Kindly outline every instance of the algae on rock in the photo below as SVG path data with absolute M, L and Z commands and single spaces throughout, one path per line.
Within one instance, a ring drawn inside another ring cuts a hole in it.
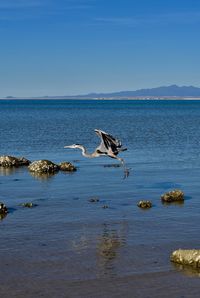
M 72 163 L 68 162 L 63 162 L 59 164 L 59 169 L 62 171 L 67 171 L 72 172 L 78 170 L 76 168 Z
M 172 261 L 172 262 L 184 265 L 188 265 L 196 268 L 200 268 L 200 249 L 180 249 L 175 251 L 171 254 L 170 260 Z
M 164 202 L 170 203 L 171 202 L 184 201 L 184 195 L 183 191 L 179 190 L 175 190 L 168 192 L 162 195 L 161 196 L 161 200 Z
M 29 171 L 37 173 L 53 173 L 59 171 L 59 166 L 48 160 L 37 160 L 39 161 L 35 161 L 30 164 L 28 168 L 29 168 Z
M 4 156 L 0 156 L 0 166 L 5 167 L 16 167 L 28 165 L 30 164 L 30 161 L 27 159 L 23 157 L 18 158 L 13 156 L 6 155 Z
M 152 205 L 151 201 L 146 200 L 142 200 L 138 202 L 137 205 L 139 207 L 144 209 L 148 209 L 152 207 Z

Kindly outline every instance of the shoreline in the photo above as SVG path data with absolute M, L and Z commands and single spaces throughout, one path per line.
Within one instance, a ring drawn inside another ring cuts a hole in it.
M 99 101 L 106 101 L 115 100 L 119 101 L 132 100 L 138 100 L 145 101 L 143 100 L 156 101 L 164 100 L 162 101 L 184 100 L 189 100 L 187 101 L 194 100 L 200 100 L 200 97 L 192 97 L 184 96 L 186 97 L 171 96 L 149 97 L 104 97 L 100 98 L 90 97 L 92 98 L 84 97 L 76 97 L 70 96 L 72 97 L 17 97 L 9 98 L 5 97 L 0 97 L 0 101 L 8 101 L 27 100 L 42 100 L 46 101 L 51 100 L 77 100 L 86 101 L 90 100 Z

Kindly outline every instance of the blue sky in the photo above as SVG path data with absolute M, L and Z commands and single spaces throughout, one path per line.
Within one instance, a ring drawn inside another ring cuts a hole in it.
M 148 88 L 171 84 L 200 86 L 200 0 L 194 0 L 69 0 L 0 0 L 0 96 L 33 96 L 82 94 L 92 92 L 106 92 L 126 90 L 133 90 L 141 88 Z

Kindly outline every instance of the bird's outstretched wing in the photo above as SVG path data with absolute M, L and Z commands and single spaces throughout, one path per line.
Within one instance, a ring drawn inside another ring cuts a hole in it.
M 115 138 L 111 135 L 101 130 L 95 129 L 96 134 L 101 138 L 101 143 L 97 148 L 96 150 L 98 150 L 104 153 L 108 152 L 108 151 L 112 150 L 112 151 L 115 155 L 122 151 L 126 150 L 126 148 L 122 149 L 122 145 L 121 141 Z

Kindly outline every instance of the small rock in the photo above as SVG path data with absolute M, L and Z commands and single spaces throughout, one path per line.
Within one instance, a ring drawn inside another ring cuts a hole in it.
M 161 200 L 164 202 L 171 202 L 184 201 L 184 193 L 180 190 L 175 190 L 168 192 L 162 195 L 161 196 Z
M 1 202 L 0 203 L 0 214 L 3 215 L 7 214 L 8 212 L 8 210 L 5 204 Z
M 40 161 L 35 161 L 29 165 L 29 171 L 37 173 L 53 173 L 59 171 L 59 166 L 48 160 L 38 160 Z
M 88 202 L 94 203 L 99 202 L 99 199 L 97 198 L 92 198 L 88 200 L 90 201 Z
M 59 167 L 61 171 L 71 171 L 69 172 L 76 171 L 77 170 L 75 166 L 69 162 L 63 162 L 59 164 Z
M 196 268 L 200 268 L 200 248 L 199 250 L 195 249 L 187 250 L 180 249 L 175 251 L 171 254 L 170 260 L 173 262 L 184 265 L 189 265 Z
M 105 209 L 109 208 L 109 206 L 107 205 L 103 205 L 102 208 Z
M 37 205 L 31 202 L 26 202 L 28 203 L 23 203 L 20 205 L 24 207 L 31 208 L 38 206 Z
M 138 202 L 137 205 L 138 207 L 142 208 L 147 209 L 152 207 L 152 205 L 151 201 L 146 200 L 142 200 Z

